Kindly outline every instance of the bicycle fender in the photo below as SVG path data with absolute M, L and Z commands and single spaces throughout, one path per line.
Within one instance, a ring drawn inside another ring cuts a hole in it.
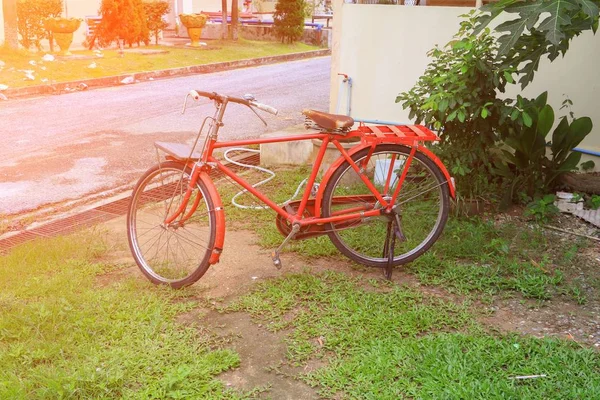
M 421 145 L 417 147 L 417 150 L 424 154 L 433 161 L 438 167 L 444 175 L 448 183 L 449 191 L 450 191 L 450 195 L 455 201 L 456 197 L 456 193 L 454 179 L 450 175 L 447 169 L 440 159 L 432 152 L 426 147 Z
M 216 223 L 216 234 L 214 246 L 209 261 L 210 265 L 218 263 L 223 249 L 226 226 L 224 209 L 221 198 L 213 181 L 206 171 L 202 171 L 199 176 L 199 178 L 205 185 L 213 201 Z

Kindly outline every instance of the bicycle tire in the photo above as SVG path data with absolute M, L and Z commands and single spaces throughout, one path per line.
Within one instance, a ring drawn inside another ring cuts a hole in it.
M 422 153 L 416 152 L 396 202 L 398 206 L 402 229 L 406 241 L 400 243 L 394 252 L 392 264 L 395 266 L 411 262 L 430 248 L 440 236 L 447 221 L 450 205 L 448 183 L 444 175 L 435 162 Z M 386 249 L 389 222 L 391 217 L 381 216 L 349 223 L 328 223 L 325 228 L 331 241 L 341 253 L 355 262 L 368 266 L 385 268 L 389 265 Z M 366 208 L 365 196 L 373 195 L 346 161 L 334 171 L 325 188 L 321 208 L 323 217 L 330 217 L 333 211 L 337 214 L 360 204 Z M 384 188 L 385 180 L 378 182 L 384 176 L 390 176 L 390 168 L 396 172 L 396 178 L 390 179 L 394 183 L 387 192 L 392 194 L 411 148 L 396 144 L 382 144 L 376 146 L 367 166 L 363 169 L 377 188 Z M 369 152 L 368 148 L 358 152 L 351 157 L 358 166 Z M 425 222 L 422 217 L 427 216 L 428 207 L 432 209 L 431 215 Z M 419 215 L 421 209 L 421 221 L 415 220 Z M 420 186 L 424 191 L 420 195 Z M 343 205 L 338 203 L 343 199 Z
M 209 259 L 214 246 L 216 234 L 216 220 L 213 202 L 205 185 L 201 180 L 196 183 L 196 188 L 189 199 L 186 210 L 174 221 L 165 226 L 165 219 L 177 209 L 189 183 L 191 172 L 189 168 L 179 162 L 167 161 L 150 168 L 139 180 L 132 193 L 127 219 L 127 229 L 129 246 L 136 263 L 144 275 L 155 284 L 162 284 L 177 288 L 191 285 L 202 277 L 209 267 Z M 184 222 L 181 217 L 198 201 L 197 210 Z

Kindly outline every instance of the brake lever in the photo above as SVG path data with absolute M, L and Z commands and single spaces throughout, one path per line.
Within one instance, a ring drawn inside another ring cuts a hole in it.
M 262 121 L 265 126 L 268 126 L 267 122 L 260 116 L 252 106 L 248 105 L 246 106 L 251 109 L 258 118 Z
M 182 115 L 185 114 L 186 109 L 187 105 L 188 98 L 190 97 L 190 93 L 188 93 L 185 98 L 183 108 L 181 112 Z

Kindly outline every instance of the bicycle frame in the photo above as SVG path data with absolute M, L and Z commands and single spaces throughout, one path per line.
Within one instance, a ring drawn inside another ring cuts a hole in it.
M 202 181 L 207 186 L 214 203 L 217 220 L 217 234 L 214 250 L 210 260 L 211 264 L 218 262 L 224 241 L 225 219 L 222 203 L 217 189 L 208 173 L 215 168 L 235 182 L 293 225 L 301 227 L 368 218 L 390 213 L 400 192 L 410 166 L 417 151 L 422 152 L 439 166 L 447 180 L 451 196 L 455 197 L 454 184 L 447 170 L 440 160 L 424 146 L 421 142 L 437 140 L 437 136 L 423 126 L 381 127 L 368 127 L 362 124 L 357 129 L 345 134 L 325 133 L 314 133 L 265 138 L 218 142 L 218 132 L 227 103 L 227 101 L 217 109 L 214 119 L 215 123 L 205 142 L 201 158 L 197 161 L 187 161 L 192 173 L 184 199 L 175 212 L 164 221 L 167 225 L 179 218 L 183 222 L 193 215 L 198 204 L 198 198 L 189 210 L 188 203 L 197 181 Z M 323 141 L 296 212 L 291 213 L 271 200 L 263 193 L 234 172 L 213 156 L 213 150 L 222 148 L 310 140 L 319 139 Z M 336 169 L 346 160 L 373 195 L 371 206 L 377 201 L 379 208 L 367 207 L 356 207 L 350 210 L 345 210 L 343 214 L 321 217 L 321 205 L 324 189 Z M 381 143 L 397 143 L 410 147 L 411 151 L 404 164 L 402 173 L 392 194 L 386 193 L 392 185 L 393 174 L 391 168 L 387 175 L 382 195 L 365 174 L 365 169 L 376 146 Z M 306 218 L 304 214 L 307 207 L 312 188 L 315 182 L 327 148 L 330 143 L 338 149 L 340 156 L 325 173 L 314 201 L 314 215 Z M 362 165 L 358 165 L 351 159 L 354 154 L 365 149 L 370 149 Z M 340 143 L 352 138 L 361 138 L 359 143 L 347 151 Z
M 374 216 L 382 214 L 380 209 L 324 218 L 320 217 L 320 207 L 314 217 L 303 218 L 311 191 L 314 184 L 326 150 L 329 143 L 334 144 L 344 159 L 349 161 L 350 165 L 357 171 L 361 170 L 351 159 L 349 154 L 342 146 L 336 136 L 324 133 L 315 133 L 303 135 L 293 135 L 282 137 L 222 142 L 212 143 L 208 149 L 207 164 L 213 164 L 220 171 L 229 177 L 272 209 L 293 224 L 297 223 L 301 226 L 316 224 L 321 224 Z M 297 212 L 293 215 L 271 200 L 265 195 L 211 155 L 214 149 L 238 146 L 287 142 L 307 140 L 320 139 L 324 142 L 319 151 L 311 173 L 306 184 L 306 188 L 301 199 Z M 375 198 L 381 205 L 383 210 L 389 208 L 393 202 L 384 198 L 364 174 L 360 173 L 361 179 L 370 190 Z M 319 189 L 321 196 L 325 185 L 321 185 Z M 350 154 L 355 153 L 352 148 Z M 411 160 L 407 160 L 408 166 Z M 359 143 L 356 147 L 361 147 Z

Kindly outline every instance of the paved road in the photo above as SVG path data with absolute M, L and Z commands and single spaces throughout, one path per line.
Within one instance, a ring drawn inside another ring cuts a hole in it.
M 191 105 L 185 115 L 180 115 L 185 95 L 191 88 L 233 95 L 254 94 L 258 101 L 274 106 L 280 110 L 279 116 L 263 115 L 270 125 L 266 128 L 248 108 L 232 105 L 228 110 L 220 138 L 226 139 L 257 136 L 263 133 L 280 130 L 303 121 L 300 111 L 306 107 L 326 110 L 328 106 L 330 57 L 312 59 L 210 74 L 190 76 L 48 97 L 25 99 L 0 103 L 0 216 L 20 213 L 51 204 L 56 205 L 102 191 L 132 184 L 143 171 L 157 161 L 152 143 L 157 140 L 182 142 L 193 139 L 203 117 L 213 113 L 212 103 L 207 100 Z

